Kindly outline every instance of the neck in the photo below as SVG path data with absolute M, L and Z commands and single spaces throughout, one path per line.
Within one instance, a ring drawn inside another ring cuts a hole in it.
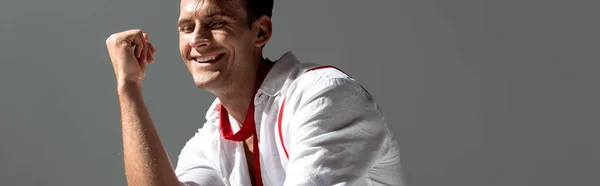
M 228 92 L 230 93 L 218 96 L 221 103 L 227 110 L 230 115 L 237 121 L 240 126 L 245 122 L 245 118 L 248 110 L 248 107 L 252 100 L 254 96 L 254 86 L 246 86 L 242 87 L 236 87 L 239 88 L 236 92 L 235 90 Z
M 256 85 L 261 62 L 262 63 L 267 60 L 261 58 L 254 64 L 257 64 L 254 73 L 249 73 L 245 78 L 241 79 L 227 90 L 218 95 L 217 96 L 222 104 L 227 110 L 230 115 L 237 121 L 240 126 L 245 122 L 245 120 L 249 106 L 252 102 L 256 92 L 254 91 L 261 85 Z

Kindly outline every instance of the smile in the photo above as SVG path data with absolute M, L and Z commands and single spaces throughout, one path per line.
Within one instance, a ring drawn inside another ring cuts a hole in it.
M 222 54 L 207 56 L 202 56 L 192 57 L 192 61 L 193 60 L 199 63 L 210 63 L 216 61 L 217 61 L 224 56 L 224 53 L 220 53 Z

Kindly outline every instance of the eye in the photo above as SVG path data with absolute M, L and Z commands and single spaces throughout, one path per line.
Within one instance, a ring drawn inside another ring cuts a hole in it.
M 215 21 L 209 24 L 209 28 L 219 28 L 227 24 L 227 22 L 225 21 Z
M 184 26 L 179 28 L 180 32 L 189 33 L 193 32 L 194 30 L 194 26 L 190 25 L 186 25 L 188 26 Z

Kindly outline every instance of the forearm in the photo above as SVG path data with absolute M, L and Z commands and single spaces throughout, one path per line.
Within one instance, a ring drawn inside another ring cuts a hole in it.
M 156 130 L 143 100 L 140 86 L 128 85 L 128 86 L 118 86 L 118 96 L 121 110 L 122 128 L 124 156 L 125 172 L 128 184 L 131 185 L 141 185 L 145 186 L 156 185 L 179 185 L 179 182 L 175 174 L 165 149 Z

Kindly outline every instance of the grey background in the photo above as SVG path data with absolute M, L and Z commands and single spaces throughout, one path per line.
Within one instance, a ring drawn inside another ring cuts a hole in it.
M 401 145 L 403 164 L 409 186 L 447 185 L 466 186 L 542 185 L 547 186 L 571 185 L 584 186 L 600 185 L 600 152 L 598 132 L 600 110 L 598 60 L 599 46 L 598 1 L 516 0 L 414 0 L 410 1 L 388 0 L 367 1 L 351 0 L 275 0 L 274 19 L 274 35 L 265 53 L 274 60 L 287 51 L 293 51 L 301 60 L 336 65 L 359 80 L 370 91 L 381 106 Z M 140 28 L 148 32 L 157 50 L 156 63 L 150 66 L 144 87 L 145 99 L 173 163 L 183 145 L 202 124 L 205 111 L 214 97 L 208 93 L 196 88 L 178 53 L 176 22 L 178 15 L 178 1 L 147 0 L 143 1 L 96 0 L 90 1 L 75 0 L 29 1 L 4 0 L 0 4 L 0 185 L 125 185 L 122 161 L 121 137 L 114 77 L 104 42 L 111 33 L 132 28 Z

